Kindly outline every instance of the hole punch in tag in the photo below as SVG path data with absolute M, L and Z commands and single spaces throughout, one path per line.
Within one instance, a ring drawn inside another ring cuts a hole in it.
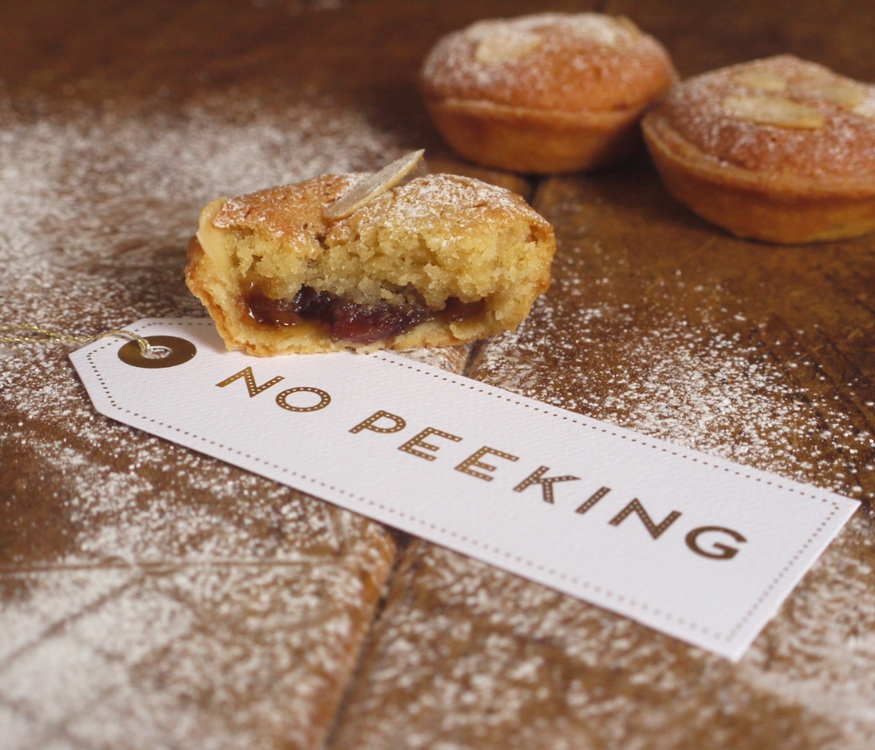
M 119 349 L 118 356 L 121 361 L 131 366 L 150 369 L 160 369 L 178 366 L 187 362 L 195 357 L 197 350 L 194 344 L 183 338 L 172 336 L 152 336 L 144 338 L 150 346 L 145 350 L 136 340 L 128 342 Z

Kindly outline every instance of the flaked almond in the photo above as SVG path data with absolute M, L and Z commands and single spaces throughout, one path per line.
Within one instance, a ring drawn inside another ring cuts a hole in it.
M 226 249 L 223 234 L 213 223 L 213 221 L 228 199 L 223 197 L 212 202 L 202 209 L 199 219 L 199 227 L 196 234 L 198 242 L 206 255 L 210 258 L 222 279 L 228 281 L 231 275 L 231 260 Z
M 853 113 L 869 119 L 875 120 L 875 96 L 870 95 L 853 108 Z
M 642 33 L 635 23 L 625 16 L 620 15 L 615 17 L 616 22 L 630 33 L 635 40 L 642 36 Z
M 633 23 L 626 18 L 627 24 L 623 22 L 622 17 L 617 17 L 596 13 L 572 14 L 570 26 L 578 37 L 611 47 L 618 48 L 628 39 L 628 33 L 622 33 L 624 29 L 628 32 L 628 24 Z
M 846 109 L 852 110 L 863 102 L 866 99 L 865 92 L 861 86 L 850 84 L 837 84 L 820 87 L 814 93 L 819 97 Z
M 488 65 L 492 65 L 509 62 L 522 58 L 541 46 L 544 40 L 543 36 L 530 31 L 504 28 L 483 35 L 478 41 L 474 56 L 478 62 Z
M 350 188 L 347 192 L 323 209 L 323 217 L 328 220 L 338 220 L 348 216 L 394 186 L 398 184 L 417 167 L 423 156 L 424 149 L 409 153 L 388 165 L 378 172 L 369 174 Z
M 825 117 L 813 108 L 779 96 L 730 96 L 723 99 L 723 111 L 730 116 L 759 123 L 791 129 L 806 129 L 811 130 L 823 128 L 826 123 Z
M 764 91 L 776 92 L 785 90 L 787 87 L 787 81 L 782 77 L 773 72 L 764 70 L 747 70 L 738 73 L 732 76 L 732 80 L 739 84 Z

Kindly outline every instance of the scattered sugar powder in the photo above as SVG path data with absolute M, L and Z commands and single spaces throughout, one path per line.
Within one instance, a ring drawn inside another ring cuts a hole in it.
M 583 248 L 564 248 L 561 243 L 554 266 L 553 289 L 536 301 L 531 314 L 516 331 L 488 341 L 480 350 L 472 369 L 473 376 L 522 394 L 670 442 L 856 497 L 873 491 L 875 463 L 858 459 L 875 455 L 875 440 L 848 411 L 848 399 L 864 402 L 869 387 L 865 380 L 832 383 L 812 355 L 811 332 L 798 332 L 798 341 L 776 321 L 752 321 L 744 315 L 713 307 L 720 289 L 688 285 L 680 271 L 659 290 L 621 292 L 638 300 L 634 306 L 617 297 L 611 278 L 591 278 L 593 264 L 604 264 L 622 278 L 630 260 L 614 247 L 609 261 L 598 240 Z M 770 350 L 790 347 L 779 360 Z M 856 464 L 859 475 L 844 467 Z
M 863 492 L 857 477 L 840 469 L 850 457 L 874 454 L 875 439 L 858 429 L 843 402 L 826 393 L 811 393 L 792 374 L 812 365 L 804 351 L 786 370 L 767 352 L 768 326 L 754 326 L 740 316 L 733 321 L 735 332 L 705 316 L 693 321 L 671 311 L 610 304 L 589 306 L 576 300 L 577 291 L 562 299 L 542 297 L 535 304 L 532 314 L 517 330 L 483 347 L 475 367 L 475 376 L 530 397 L 556 404 L 601 420 L 707 453 L 857 497 Z M 554 283 L 582 291 L 589 285 L 566 278 Z
M 578 747 L 774 747 L 866 750 L 875 739 L 875 717 L 870 696 L 875 688 L 875 603 L 871 598 L 873 546 L 870 522 L 859 513 L 807 575 L 738 665 L 685 645 L 623 618 L 447 550 L 416 541 L 407 548 L 334 740 L 336 750 L 387 747 L 400 735 L 411 748 L 504 746 L 511 737 L 519 746 L 567 750 Z M 556 221 L 560 242 L 552 287 L 517 331 L 484 342 L 473 362 L 474 377 L 515 392 L 678 444 L 847 494 L 860 494 L 860 478 L 846 468 L 856 463 L 862 473 L 875 474 L 875 464 L 860 465 L 859 457 L 875 454 L 871 433 L 860 431 L 836 392 L 865 394 L 869 384 L 848 378 L 837 388 L 824 387 L 802 331 L 797 342 L 773 320 L 755 321 L 714 302 L 730 296 L 675 276 L 641 289 L 617 291 L 629 260 L 619 245 L 601 249 L 597 240 L 571 248 L 567 233 L 577 222 Z M 611 277 L 593 278 L 594 256 L 611 255 L 598 261 Z M 771 352 L 788 345 L 780 359 Z
M 0 632 L 0 734 L 4 748 L 61 747 L 268 747 L 280 742 L 302 747 L 317 746 L 391 563 L 395 544 L 381 527 L 280 486 L 95 415 L 61 345 L 0 345 L 0 445 L 11 495 L 0 499 L 5 535 L 0 554 Z M 253 100 L 228 109 L 206 100 L 167 115 L 43 107 L 38 118 L 0 105 L 0 321 L 36 323 L 53 330 L 93 334 L 144 317 L 204 314 L 181 279 L 187 243 L 196 228 L 199 209 L 212 199 L 325 173 L 373 169 L 400 155 L 401 149 L 359 115 L 325 101 L 270 109 Z
M 875 681 L 871 667 L 875 646 L 875 605 L 866 594 L 873 570 L 856 555 L 870 543 L 859 526 L 846 538 L 844 550 L 828 549 L 826 561 L 808 576 L 802 593 L 773 622 L 738 665 L 647 630 L 631 621 L 452 552 L 419 541 L 409 547 L 364 661 L 365 666 L 332 747 L 340 749 L 392 747 L 393 738 L 404 735 L 406 748 L 503 747 L 511 737 L 518 746 L 565 750 L 588 747 L 673 748 L 706 746 L 710 748 L 771 747 L 864 750 L 872 746 L 875 724 L 870 697 Z M 839 569 L 848 583 L 836 586 L 834 570 Z

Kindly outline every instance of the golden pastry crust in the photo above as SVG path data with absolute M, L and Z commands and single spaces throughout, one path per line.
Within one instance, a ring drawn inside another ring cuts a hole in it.
M 780 56 L 718 70 L 689 80 L 677 86 L 667 98 L 644 118 L 643 129 L 646 143 L 665 184 L 676 197 L 701 216 L 739 236 L 780 243 L 802 243 L 847 238 L 875 230 L 875 87 L 835 74 L 825 67 L 790 56 Z
M 668 90 L 678 76 L 665 49 L 652 37 L 641 32 L 627 19 L 592 13 L 570 14 L 548 13 L 517 18 L 482 21 L 442 38 L 427 56 L 420 77 L 424 98 L 437 128 L 458 153 L 475 162 L 512 171 L 546 173 L 590 169 L 629 155 L 640 142 L 638 123 L 644 111 Z
M 202 211 L 198 235 L 190 242 L 186 282 L 207 308 L 228 348 L 258 355 L 386 348 L 398 349 L 459 344 L 515 328 L 526 316 L 536 297 L 548 288 L 555 243 L 552 227 L 516 194 L 471 178 L 442 174 L 418 178 L 387 191 L 347 217 L 332 222 L 323 217 L 324 208 L 353 186 L 362 175 L 325 175 L 302 183 L 272 188 L 237 198 L 212 202 Z M 407 317 L 400 327 L 392 327 L 393 316 Z

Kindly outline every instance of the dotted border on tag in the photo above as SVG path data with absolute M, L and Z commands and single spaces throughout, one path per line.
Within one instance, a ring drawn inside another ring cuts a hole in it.
M 112 407 L 130 416 L 201 441 L 206 444 L 258 463 L 367 505 L 372 506 L 472 546 L 491 552 L 560 580 L 569 582 L 668 622 L 673 622 L 687 629 L 729 643 L 759 609 L 778 585 L 841 509 L 835 501 L 813 493 L 806 493 L 785 485 L 690 455 L 681 450 L 675 451 L 643 436 L 633 437 L 589 422 L 586 418 L 576 418 L 569 412 L 563 413 L 540 402 L 487 386 L 483 383 L 418 364 L 410 364 L 410 360 L 399 361 L 376 351 L 365 356 L 490 396 L 514 405 L 561 419 L 615 438 L 626 440 L 708 467 L 771 486 L 777 489 L 832 505 L 832 510 L 761 593 L 759 597 L 729 632 L 724 635 L 636 600 L 631 599 L 572 575 L 565 574 L 500 548 L 484 544 L 466 535 L 457 533 L 407 513 L 347 491 L 341 488 L 241 451 L 124 408 L 116 402 L 93 360 L 93 356 L 104 349 L 114 346 L 116 342 L 106 341 L 87 354 L 86 358 L 107 399 Z M 213 326 L 210 318 L 202 321 L 180 320 L 164 320 L 144 322 L 137 327 L 141 329 L 151 326 Z

